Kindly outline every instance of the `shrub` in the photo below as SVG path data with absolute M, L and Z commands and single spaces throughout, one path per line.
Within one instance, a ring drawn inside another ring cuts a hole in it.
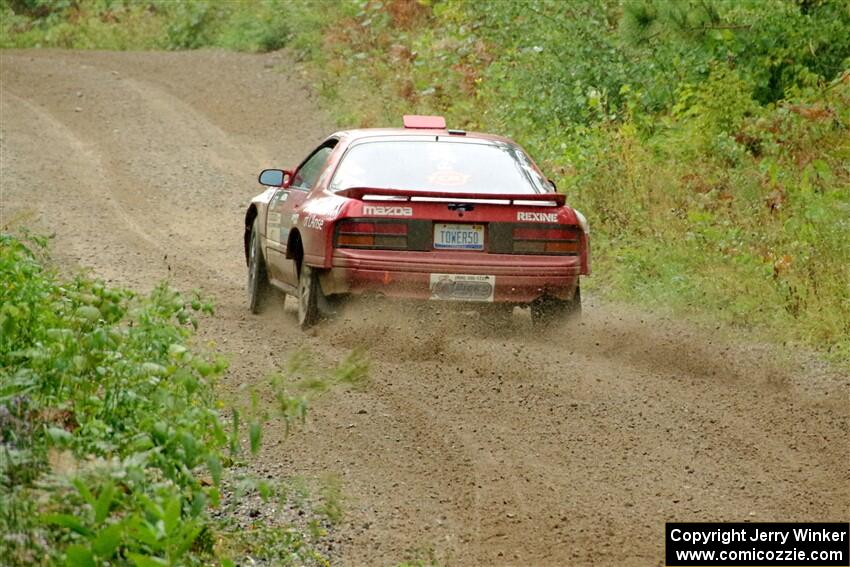
M 26 241 L 0 234 L 0 444 L 0 555 L 8 565 L 86 564 L 187 565 L 214 562 L 216 539 L 227 538 L 224 525 L 211 520 L 207 509 L 218 506 L 229 446 L 238 450 L 238 429 L 227 432 L 217 410 L 213 384 L 226 366 L 225 361 L 196 353 L 189 343 L 198 312 L 212 314 L 212 305 L 197 296 L 189 300 L 162 284 L 145 297 L 80 276 L 65 282 L 43 265 L 43 240 Z M 321 561 L 298 532 L 269 528 L 263 537 L 278 537 L 279 559 L 286 563 Z

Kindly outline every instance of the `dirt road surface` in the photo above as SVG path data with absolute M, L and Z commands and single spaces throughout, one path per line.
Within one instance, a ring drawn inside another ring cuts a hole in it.
M 222 386 L 224 396 L 260 381 L 296 351 L 309 351 L 323 363 L 333 364 L 355 347 L 364 348 L 371 365 L 371 383 L 361 391 L 336 388 L 314 402 L 307 425 L 286 438 L 278 421 L 266 439 L 259 469 L 270 476 L 336 474 L 343 483 L 346 513 L 335 535 L 334 563 L 348 565 L 391 565 L 429 549 L 446 565 L 662 565 L 664 521 L 846 521 L 850 508 L 848 376 L 793 352 L 729 339 L 729 335 L 591 300 L 582 324 L 541 335 L 518 314 L 511 329 L 491 329 L 456 314 L 425 324 L 391 306 L 365 305 L 307 335 L 297 329 L 292 306 L 249 316 L 245 305 L 242 224 L 244 206 L 259 189 L 255 179 L 260 167 L 291 166 L 332 128 L 298 73 L 283 73 L 284 55 L 240 55 L 211 51 L 184 53 L 123 53 L 3 50 L 0 79 L 2 150 L 2 227 L 28 226 L 54 236 L 54 256 L 67 268 L 88 267 L 107 280 L 145 290 L 166 277 L 181 289 L 201 288 L 218 302 L 218 317 L 205 323 L 203 336 L 231 355 L 232 366 Z

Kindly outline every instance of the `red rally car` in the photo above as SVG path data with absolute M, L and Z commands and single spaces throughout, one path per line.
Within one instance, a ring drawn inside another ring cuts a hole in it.
M 564 198 L 516 143 L 498 136 L 447 129 L 444 118 L 433 116 L 404 116 L 404 128 L 348 130 L 330 135 L 295 170 L 262 170 L 258 181 L 268 188 L 250 202 L 245 218 L 244 246 L 248 268 L 249 307 L 255 313 L 272 287 L 298 298 L 298 323 L 305 329 L 333 310 L 336 301 L 349 296 L 367 294 L 405 299 L 455 301 L 498 307 L 529 306 L 534 323 L 547 322 L 581 312 L 579 277 L 590 273 L 588 224 L 582 214 L 567 205 Z

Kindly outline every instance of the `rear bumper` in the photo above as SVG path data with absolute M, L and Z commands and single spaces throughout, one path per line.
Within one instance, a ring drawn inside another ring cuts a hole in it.
M 467 252 L 413 252 L 335 249 L 332 261 L 332 268 L 323 275 L 321 282 L 324 293 L 329 295 L 338 293 L 375 294 L 411 299 L 460 299 L 460 297 L 447 297 L 435 287 L 435 279 L 451 279 L 454 276 L 487 276 L 483 280 L 492 285 L 492 292 L 489 297 L 479 296 L 474 300 L 516 303 L 526 303 L 545 295 L 566 299 L 571 299 L 578 284 L 581 267 L 580 257 L 473 253 Z

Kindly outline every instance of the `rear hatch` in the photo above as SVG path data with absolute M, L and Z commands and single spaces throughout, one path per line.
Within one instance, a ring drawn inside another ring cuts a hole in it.
M 354 188 L 341 191 L 336 194 L 353 199 L 335 228 L 334 244 L 336 248 L 430 252 L 440 251 L 476 254 L 581 255 L 583 234 L 574 211 L 565 204 L 565 196 L 554 193 L 526 194 L 482 194 L 451 192 L 427 192 L 386 189 Z

